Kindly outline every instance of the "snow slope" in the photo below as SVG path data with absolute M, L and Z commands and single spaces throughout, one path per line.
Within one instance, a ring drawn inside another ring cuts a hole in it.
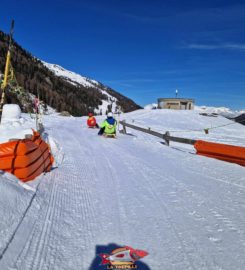
M 49 173 L 39 178 L 39 183 L 31 204 L 27 209 L 20 224 L 4 252 L 0 251 L 0 270 L 25 270 L 50 269 L 54 270 L 107 269 L 99 265 L 98 253 L 109 252 L 108 247 L 127 245 L 148 251 L 149 255 L 140 261 L 138 269 L 145 269 L 159 270 L 163 269 L 234 270 L 243 270 L 245 266 L 245 168 L 238 165 L 194 155 L 194 150 L 179 144 L 173 144 L 169 147 L 162 145 L 159 138 L 131 130 L 131 136 L 118 134 L 118 139 L 107 139 L 97 136 L 97 130 L 86 128 L 86 118 L 66 118 L 55 115 L 45 117 L 45 125 L 47 134 L 55 139 L 57 144 L 56 150 L 62 146 L 64 157 L 56 168 Z M 207 126 L 234 123 L 222 117 L 212 118 L 201 116 L 196 111 L 184 112 L 161 110 L 141 110 L 121 116 L 131 122 L 143 126 L 147 126 L 164 131 L 178 129 L 180 133 L 190 137 L 205 136 L 195 131 L 185 132 L 186 129 L 200 129 Z M 235 123 L 213 131 L 208 135 L 208 139 L 245 146 L 245 127 Z M 9 237 L 1 234 L 0 242 L 8 242 Z M 0 231 L 4 225 L 0 222 Z
M 214 113 L 230 118 L 234 118 L 244 113 L 245 113 L 245 109 L 243 110 L 234 110 L 236 111 L 229 109 L 231 108 L 223 107 L 217 107 L 199 106 L 195 106 L 195 110 L 202 112 L 210 113 Z
M 156 103 L 150 103 L 152 104 L 145 105 L 144 108 L 145 110 L 149 110 L 156 109 L 158 108 L 158 104 Z
M 144 127 L 150 127 L 154 130 L 163 133 L 169 130 L 170 135 L 187 138 L 204 140 L 229 144 L 245 146 L 245 129 L 242 125 L 229 120 L 222 116 L 212 117 L 199 115 L 199 111 L 194 110 L 192 111 L 168 110 L 139 110 L 124 116 L 128 123 L 132 123 L 139 126 Z M 209 134 L 205 134 L 204 129 L 209 128 Z M 185 148 L 185 145 L 180 146 Z M 137 135 L 140 136 L 145 136 L 143 135 Z
M 61 77 L 65 79 L 70 83 L 77 86 L 81 85 L 85 87 L 90 87 L 95 88 L 107 97 L 107 99 L 106 100 L 102 100 L 102 105 L 100 105 L 98 109 L 96 109 L 94 113 L 100 114 L 100 112 L 105 115 L 109 104 L 110 105 L 112 106 L 112 111 L 115 112 L 116 110 L 116 106 L 117 98 L 114 97 L 108 93 L 102 85 L 102 84 L 96 81 L 80 75 L 71 71 L 67 70 L 60 66 L 59 65 L 42 62 L 45 66 L 51 70 L 57 76 Z

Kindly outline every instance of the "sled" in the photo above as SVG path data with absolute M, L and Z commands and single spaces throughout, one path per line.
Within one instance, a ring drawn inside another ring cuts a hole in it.
M 116 134 L 104 134 L 102 135 L 106 138 L 112 138 L 116 139 L 116 137 L 117 139 Z
M 97 128 L 99 127 L 93 126 L 88 126 L 88 128 L 93 129 Z

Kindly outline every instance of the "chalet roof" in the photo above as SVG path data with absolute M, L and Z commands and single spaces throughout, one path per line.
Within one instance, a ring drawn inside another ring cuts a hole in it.
M 194 102 L 195 100 L 191 98 L 158 98 L 158 101 L 185 101 Z

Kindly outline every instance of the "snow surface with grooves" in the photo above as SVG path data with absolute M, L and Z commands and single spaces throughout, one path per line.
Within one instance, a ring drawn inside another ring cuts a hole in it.
M 4 252 L 0 248 L 0 270 L 93 270 L 106 269 L 99 265 L 100 261 L 97 255 L 99 247 L 106 247 L 113 243 L 119 246 L 127 245 L 148 251 L 149 255 L 141 260 L 138 269 L 160 270 L 165 269 L 177 270 L 181 269 L 216 270 L 245 270 L 245 167 L 201 156 L 194 155 L 194 150 L 179 144 L 172 144 L 168 147 L 162 145 L 160 139 L 130 129 L 131 136 L 118 134 L 118 139 L 107 139 L 97 136 L 97 130 L 86 128 L 86 118 L 54 116 L 44 116 L 46 131 L 50 138 L 55 138 L 56 157 L 59 161 L 58 167 L 34 181 L 32 185 L 38 180 L 34 199 L 32 190 L 23 191 L 21 186 L 17 187 L 23 198 L 17 196 L 16 204 L 22 202 L 20 210 L 31 201 L 16 230 L 11 230 L 8 234 L 0 234 L 1 243 L 9 242 Z M 140 110 L 121 117 L 138 124 L 162 130 L 177 129 L 183 131 L 187 129 L 200 129 L 210 125 L 221 125 L 233 122 L 222 117 L 212 118 L 201 116 L 196 112 L 183 112 L 160 110 Z M 213 131 L 206 138 L 217 141 L 228 142 L 245 146 L 245 127 L 236 123 Z M 16 210 L 12 207 L 9 214 L 5 211 L 5 217 L 0 206 L 1 216 L 0 231 L 2 232 L 10 214 L 13 219 Z M 190 137 L 202 136 L 194 132 L 185 132 Z M 16 215 L 15 225 L 21 219 Z M 2 175 L 0 183 L 6 183 Z M 14 238 L 9 236 L 14 231 Z M 100 123 L 104 118 L 98 118 Z M 12 190 L 11 185 L 8 192 Z
M 105 115 L 109 104 L 110 105 L 112 106 L 112 112 L 115 112 L 117 99 L 111 95 L 106 91 L 103 89 L 101 89 L 101 84 L 95 80 L 90 79 L 74 72 L 67 70 L 60 66 L 56 64 L 53 64 L 47 63 L 43 61 L 42 63 L 55 74 L 55 75 L 63 78 L 68 82 L 76 86 L 83 85 L 81 86 L 87 87 L 91 87 L 96 89 L 102 93 L 103 94 L 107 96 L 107 100 L 102 100 L 102 105 L 98 105 L 98 109 L 95 109 L 94 113 L 100 114 L 101 111 Z

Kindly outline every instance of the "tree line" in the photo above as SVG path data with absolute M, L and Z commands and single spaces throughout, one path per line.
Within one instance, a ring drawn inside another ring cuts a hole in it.
M 38 59 L 34 57 L 15 42 L 13 42 L 11 57 L 11 63 L 13 67 L 18 84 L 24 89 L 26 93 L 30 93 L 40 98 L 45 104 L 50 106 L 58 111 L 69 111 L 72 115 L 77 116 L 87 115 L 89 111 L 92 111 L 102 104 L 102 100 L 107 100 L 108 96 L 104 94 L 95 87 L 86 87 L 79 84 L 75 85 L 70 83 L 62 77 L 58 77 L 50 70 Z M 140 108 L 140 107 L 131 100 L 118 93 L 112 89 L 104 86 L 101 83 L 100 88 L 106 91 L 110 94 L 118 99 L 118 106 L 120 105 L 123 111 L 128 112 Z M 4 72 L 8 43 L 8 36 L 0 31 L 0 73 Z M 7 90 L 7 102 L 14 103 L 18 103 L 25 110 L 30 110 L 31 104 L 23 104 L 23 99 L 21 100 L 16 93 Z M 30 100 L 25 102 L 31 102 Z

